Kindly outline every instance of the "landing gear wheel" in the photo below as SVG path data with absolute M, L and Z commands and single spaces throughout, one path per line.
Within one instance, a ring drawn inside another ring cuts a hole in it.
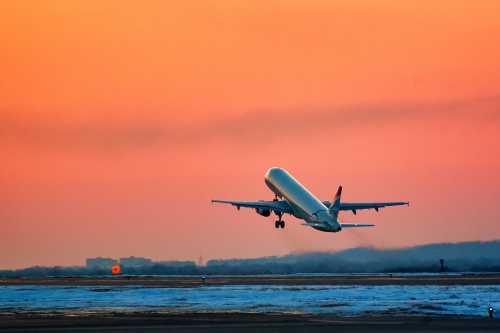
M 275 228 L 284 228 L 284 225 L 285 227 L 284 221 L 281 220 L 283 213 L 279 212 L 274 211 L 276 212 L 275 213 L 278 217 L 278 221 L 275 222 Z M 276 197 L 277 199 L 277 196 Z

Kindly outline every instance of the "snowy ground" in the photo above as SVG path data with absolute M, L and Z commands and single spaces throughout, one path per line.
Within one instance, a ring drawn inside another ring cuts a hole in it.
M 176 313 L 181 312 L 225 312 L 229 311 L 250 312 L 301 313 L 342 316 L 417 315 L 452 316 L 486 316 L 489 305 L 500 310 L 500 286 L 492 286 L 362 286 L 358 285 L 352 286 L 280 286 L 266 285 L 236 286 L 232 285 L 220 286 L 204 286 L 196 288 L 172 288 L 135 286 L 111 287 L 67 286 L 0 286 L 0 313 L 101 313 L 115 311 L 147 311 Z

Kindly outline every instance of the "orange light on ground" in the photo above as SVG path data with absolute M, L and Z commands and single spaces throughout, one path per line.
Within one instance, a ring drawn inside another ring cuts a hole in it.
M 112 274 L 116 275 L 121 274 L 121 269 L 120 265 L 113 265 L 111 270 L 112 272 Z

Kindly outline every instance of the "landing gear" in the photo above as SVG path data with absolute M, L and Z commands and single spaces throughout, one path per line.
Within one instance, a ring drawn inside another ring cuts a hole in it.
M 284 228 L 285 226 L 285 222 L 281 220 L 283 213 L 279 213 L 275 212 L 278 217 L 278 221 L 275 222 L 275 228 L 280 228 L 278 227 Z
M 276 221 L 275 224 L 275 228 L 281 228 L 279 227 L 284 228 L 285 226 L 285 221 Z
M 275 222 L 275 228 L 284 228 L 285 226 L 285 222 L 281 220 L 283 213 L 274 211 L 276 212 L 275 213 L 278 217 L 278 221 Z M 275 199 L 272 200 L 278 202 L 278 195 L 275 195 Z

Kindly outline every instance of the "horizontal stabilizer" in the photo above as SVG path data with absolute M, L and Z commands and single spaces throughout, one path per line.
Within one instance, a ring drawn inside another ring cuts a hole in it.
M 328 226 L 322 223 L 304 223 L 300 225 L 305 226 L 307 226 L 321 228 L 328 228 Z
M 342 223 L 341 226 L 342 228 L 346 228 L 361 227 L 372 227 L 376 225 L 371 224 L 356 224 Z

